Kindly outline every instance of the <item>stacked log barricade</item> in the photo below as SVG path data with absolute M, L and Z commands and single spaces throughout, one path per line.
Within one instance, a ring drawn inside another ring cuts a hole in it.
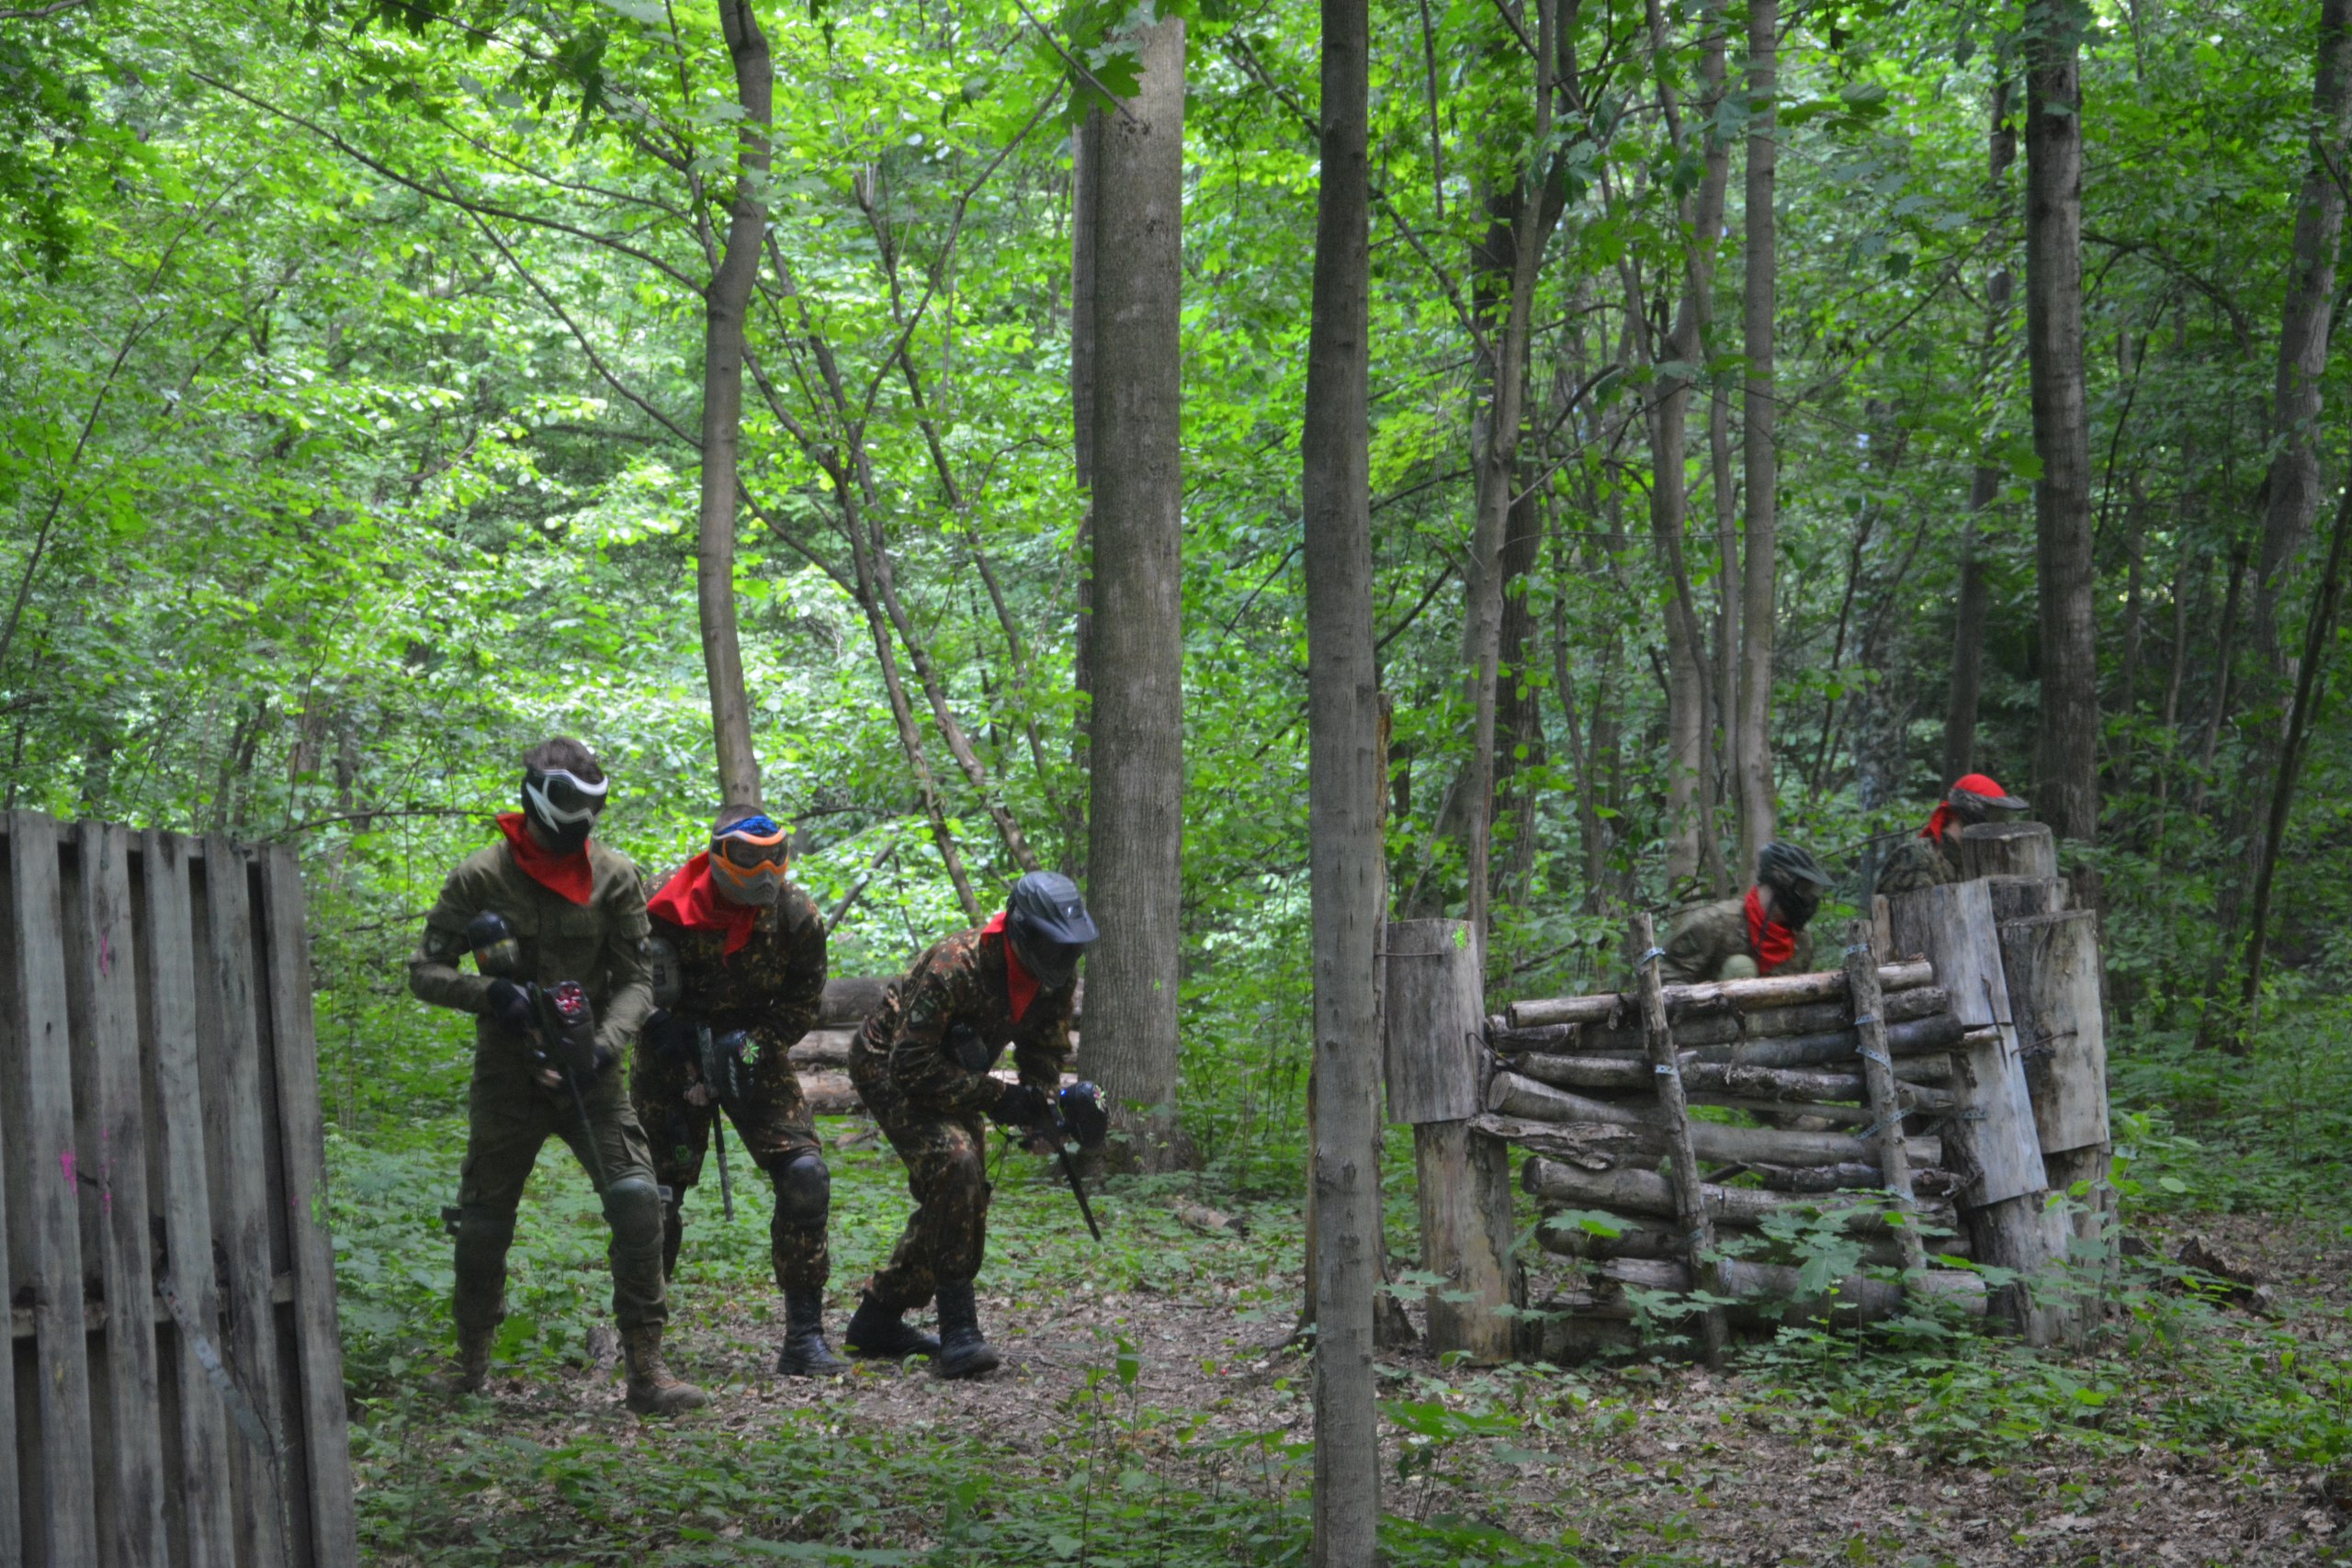
M 1541 1247 L 1577 1263 L 1569 1285 L 1543 1304 L 1540 1355 L 1559 1361 L 1642 1342 L 1646 1292 L 1703 1292 L 1702 1343 L 1712 1356 L 1728 1330 L 1816 1317 L 1862 1324 L 1897 1316 L 1922 1292 L 1982 1314 L 1988 1299 L 1972 1258 L 2016 1268 L 2041 1262 L 1972 1222 L 1984 1162 L 2017 1164 L 2017 1152 L 1986 1148 L 1988 1126 L 2032 1152 L 2031 1118 L 2021 1089 L 2008 1076 L 1971 1071 L 1971 1055 L 2001 1048 L 1998 1030 L 1972 1022 L 1937 964 L 1921 957 L 1878 963 L 1871 922 L 1855 922 L 1841 970 L 1689 985 L 1660 984 L 1651 922 L 1637 916 L 1634 932 L 1643 985 L 1637 991 L 1521 1001 L 1487 1021 L 1493 1065 L 1476 1133 L 1528 1151 L 1521 1182 L 1542 1205 Z M 1807 1289 L 1787 1238 L 1798 1232 L 1849 1235 L 1863 1263 L 1902 1269 L 1901 1282 L 1858 1272 L 1829 1290 Z M 1694 1106 L 1736 1113 L 1736 1122 L 1691 1112 Z

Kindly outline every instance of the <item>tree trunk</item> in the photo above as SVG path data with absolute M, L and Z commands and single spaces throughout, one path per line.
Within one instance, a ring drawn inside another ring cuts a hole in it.
M 1070 738 L 1072 771 L 1082 777 L 1089 770 L 1092 690 L 1092 499 L 1098 355 L 1096 350 L 1096 232 L 1099 198 L 1102 114 L 1096 109 L 1079 126 L 1073 139 L 1072 231 L 1071 399 L 1075 480 L 1084 508 L 1075 537 L 1076 592 L 1071 674 L 1078 701 Z M 1065 873 L 1082 882 L 1085 877 L 1084 795 L 1078 792 L 1065 852 Z
M 2324 663 L 2334 645 L 2335 626 L 2343 593 L 2347 536 L 2352 535 L 2352 487 L 2347 487 L 2335 517 L 2330 547 L 2317 599 L 2311 609 L 2296 684 L 2256 865 L 2248 942 L 2239 1005 L 2251 1023 L 2266 954 L 2268 919 L 2276 872 L 2316 707 L 2324 696 Z
M 721 799 L 727 807 L 761 804 L 760 769 L 753 744 L 739 637 L 733 583 L 746 312 L 760 262 L 766 215 L 760 193 L 768 169 L 773 75 L 769 46 L 749 0 L 720 0 L 722 33 L 733 65 L 741 109 L 740 161 L 724 247 L 707 290 L 697 556 L 697 603 Z
M 2322 493 L 2315 425 L 2322 408 L 2322 380 L 2329 345 L 2337 252 L 2345 214 L 2344 179 L 2347 130 L 2352 130 L 2352 0 L 2321 0 L 2309 152 L 2297 209 L 2292 261 L 2276 365 L 2271 423 L 2275 449 L 2267 469 L 2267 498 L 2252 608 L 2252 630 L 2259 678 L 2274 693 L 2283 669 L 2277 614 L 2291 570 L 2317 512 Z
M 2030 0 L 2025 45 L 2028 94 L 2027 314 L 2034 439 L 2042 471 L 2036 493 L 2041 679 L 2036 806 L 2059 837 L 2092 844 L 2098 838 L 2098 792 L 2096 764 L 2100 729 L 2098 698 L 2093 539 L 2084 377 L 2080 236 L 2081 140 L 2078 47 L 2081 16 L 2067 0 Z
M 1989 588 L 1984 563 L 1982 520 L 2000 492 L 2002 469 L 1981 456 L 1973 475 L 1960 561 L 1950 700 L 1946 719 L 1940 784 L 1946 784 L 1973 771 L 1984 647 L 1989 614 Z M 1988 183 L 1999 196 L 2015 156 L 2018 137 L 2010 121 L 2011 77 L 2005 54 L 1991 96 L 1987 145 Z M 1986 285 L 1987 308 L 1980 374 L 1988 388 L 1998 370 L 2001 340 L 2013 289 L 2012 273 L 2005 262 L 1995 269 Z
M 1091 903 L 1102 934 L 1089 956 L 1089 1067 L 1135 1139 L 1130 1148 L 1141 1168 L 1157 1170 L 1193 1163 L 1175 1122 L 1182 943 L 1182 720 L 1181 380 L 1182 218 L 1185 39 L 1182 19 L 1171 17 L 1139 30 L 1140 88 L 1124 113 L 1103 119 L 1096 230 L 1094 339 L 1097 367 L 1093 449 L 1120 456 L 1094 474 L 1092 680 L 1099 705 L 1092 712 L 1088 858 Z
M 1534 284 L 1555 210 L 1546 199 L 1544 167 L 1531 161 L 1517 169 L 1517 184 L 1502 200 L 1510 220 L 1489 231 L 1510 236 L 1510 282 L 1498 336 L 1490 337 L 1488 397 L 1472 431 L 1476 508 L 1466 584 L 1464 651 L 1472 697 L 1473 743 L 1462 815 L 1467 885 L 1466 913 L 1483 965 L 1488 925 L 1488 874 L 1495 775 L 1496 697 L 1502 605 L 1502 556 L 1516 485 Z M 1534 146 L 1544 147 L 1550 138 L 1555 0 L 1536 0 Z
M 1775 830 L 1776 810 L 1770 729 L 1776 600 L 1776 529 L 1777 470 L 1774 349 L 1777 273 L 1775 203 L 1778 0 L 1749 0 L 1747 73 L 1749 102 L 1745 191 L 1744 338 L 1747 367 L 1743 397 L 1743 457 L 1747 534 L 1742 593 L 1742 637 L 1737 724 L 1741 873 L 1745 876 Z
M 1373 1299 L 1384 1245 L 1374 1151 L 1379 987 L 1376 951 L 1385 905 L 1379 802 L 1377 671 L 1373 633 L 1369 475 L 1368 5 L 1365 0 L 1321 0 L 1320 172 L 1306 390 L 1301 436 L 1304 555 L 1309 641 L 1309 833 L 1314 987 L 1315 1133 L 1310 1159 L 1317 1220 L 1312 1562 L 1316 1568 L 1351 1568 L 1374 1562 L 1380 1503 L 1378 1432 L 1373 1374 Z

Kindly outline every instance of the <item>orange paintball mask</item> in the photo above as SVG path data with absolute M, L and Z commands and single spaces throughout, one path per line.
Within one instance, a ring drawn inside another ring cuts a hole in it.
M 775 903 L 785 884 L 788 863 L 788 829 L 764 816 L 755 816 L 729 824 L 712 837 L 708 865 L 712 884 L 728 901 L 740 905 L 767 907 Z

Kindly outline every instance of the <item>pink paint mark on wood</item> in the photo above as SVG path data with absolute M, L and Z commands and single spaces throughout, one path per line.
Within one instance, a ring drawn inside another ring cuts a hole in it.
M 78 1190 L 74 1153 L 71 1148 L 61 1151 L 58 1157 L 63 1177 L 70 1190 Z

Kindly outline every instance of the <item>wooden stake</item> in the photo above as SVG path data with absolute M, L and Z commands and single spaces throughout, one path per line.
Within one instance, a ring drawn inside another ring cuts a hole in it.
M 1657 944 L 1653 920 L 1645 911 L 1633 916 L 1633 937 L 1641 955 L 1637 962 L 1643 1019 L 1660 1104 L 1666 1110 L 1679 1221 L 1688 1240 L 1692 1279 L 1710 1294 L 1725 1295 L 1722 1269 L 1713 1258 L 1713 1235 L 1705 1203 L 1698 1161 L 1691 1145 L 1687 1106 L 1677 1054 L 1668 1025 L 1665 992 L 1658 964 L 1664 953 Z M 1722 1366 L 1727 1336 L 1726 1319 L 1721 1306 L 1709 1305 L 1702 1318 L 1705 1362 L 1710 1368 Z
M 1859 919 L 1852 922 L 1843 961 L 1867 1103 L 1873 1118 L 1872 1129 L 1886 1188 L 1901 1205 L 1905 1221 L 1898 1233 L 1906 1286 L 1915 1291 L 1924 1288 L 1926 1263 L 1923 1243 L 1915 1224 L 1914 1195 L 1885 1024 L 1880 1011 L 1880 993 L 1871 945 L 1873 921 Z

